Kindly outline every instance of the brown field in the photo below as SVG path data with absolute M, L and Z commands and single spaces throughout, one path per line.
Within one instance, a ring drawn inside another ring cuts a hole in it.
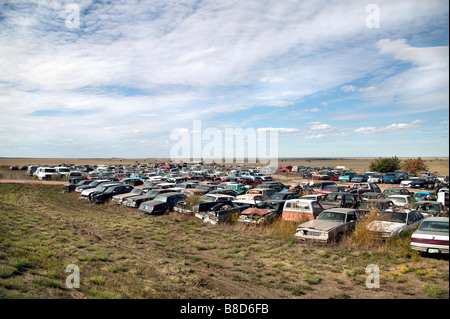
M 55 165 L 63 163 L 80 165 L 109 164 L 124 164 L 145 163 L 149 162 L 156 163 L 161 163 L 170 162 L 170 159 L 166 158 L 89 158 L 85 159 L 55 158 L 0 158 L 0 166 L 23 165 L 39 164 L 44 165 Z M 282 158 L 277 161 L 279 166 L 289 165 L 304 166 L 330 167 L 343 166 L 350 169 L 357 170 L 364 170 L 368 169 L 370 164 L 375 158 L 310 158 Z M 428 158 L 422 158 L 425 162 L 431 172 L 437 172 L 438 175 L 449 175 L 449 157 L 434 158 L 430 157 Z M 407 158 L 400 158 L 403 160 Z

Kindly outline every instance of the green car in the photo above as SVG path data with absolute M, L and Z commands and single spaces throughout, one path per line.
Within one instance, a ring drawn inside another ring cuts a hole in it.
M 339 177 L 339 181 L 344 182 L 350 182 L 351 180 L 356 174 L 355 172 L 345 172 L 344 175 Z

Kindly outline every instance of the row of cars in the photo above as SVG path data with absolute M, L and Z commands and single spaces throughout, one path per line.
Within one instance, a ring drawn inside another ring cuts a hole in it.
M 217 183 L 208 183 L 195 181 L 187 183 L 170 183 L 158 181 L 151 182 L 147 181 L 136 187 L 119 182 L 96 180 L 98 181 L 84 181 L 85 185 L 77 186 L 76 191 L 81 192 L 81 198 L 87 198 L 93 203 L 103 203 L 111 199 L 115 204 L 138 208 L 146 214 L 162 214 L 173 210 L 179 213 L 193 215 L 206 223 L 220 224 L 236 217 L 236 221 L 246 225 L 258 225 L 269 224 L 277 219 L 299 224 L 295 236 L 298 240 L 330 242 L 338 241 L 347 233 L 352 231 L 359 220 L 364 219 L 368 212 L 375 210 L 380 214 L 368 227 L 379 238 L 388 238 L 418 227 L 425 220 L 433 221 L 434 218 L 444 214 L 443 210 L 422 209 L 419 205 L 409 209 L 402 209 L 390 200 L 377 198 L 373 199 L 362 197 L 369 192 L 359 194 L 355 192 L 331 192 L 321 195 L 316 188 L 313 194 L 302 195 L 298 192 L 291 192 L 293 188 L 277 182 L 265 182 L 254 188 L 246 187 L 233 182 Z M 438 251 L 443 253 L 448 252 L 448 239 L 446 249 L 441 245 Z M 196 203 L 191 202 L 194 194 L 200 195 Z M 242 193 L 235 192 L 239 188 Z M 351 190 L 359 189 L 352 186 Z

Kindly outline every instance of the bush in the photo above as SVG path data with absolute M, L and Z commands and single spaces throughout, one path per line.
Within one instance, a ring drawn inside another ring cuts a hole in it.
M 401 165 L 401 160 L 395 156 L 391 158 L 379 158 L 370 163 L 369 169 L 372 171 L 383 173 L 393 172 L 400 169 Z

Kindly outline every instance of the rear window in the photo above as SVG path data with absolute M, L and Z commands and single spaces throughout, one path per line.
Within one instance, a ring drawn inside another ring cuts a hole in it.
M 419 230 L 425 231 L 429 231 L 447 233 L 448 235 L 449 231 L 449 224 L 448 222 L 440 221 L 425 221 L 427 220 L 423 221 L 419 228 Z

